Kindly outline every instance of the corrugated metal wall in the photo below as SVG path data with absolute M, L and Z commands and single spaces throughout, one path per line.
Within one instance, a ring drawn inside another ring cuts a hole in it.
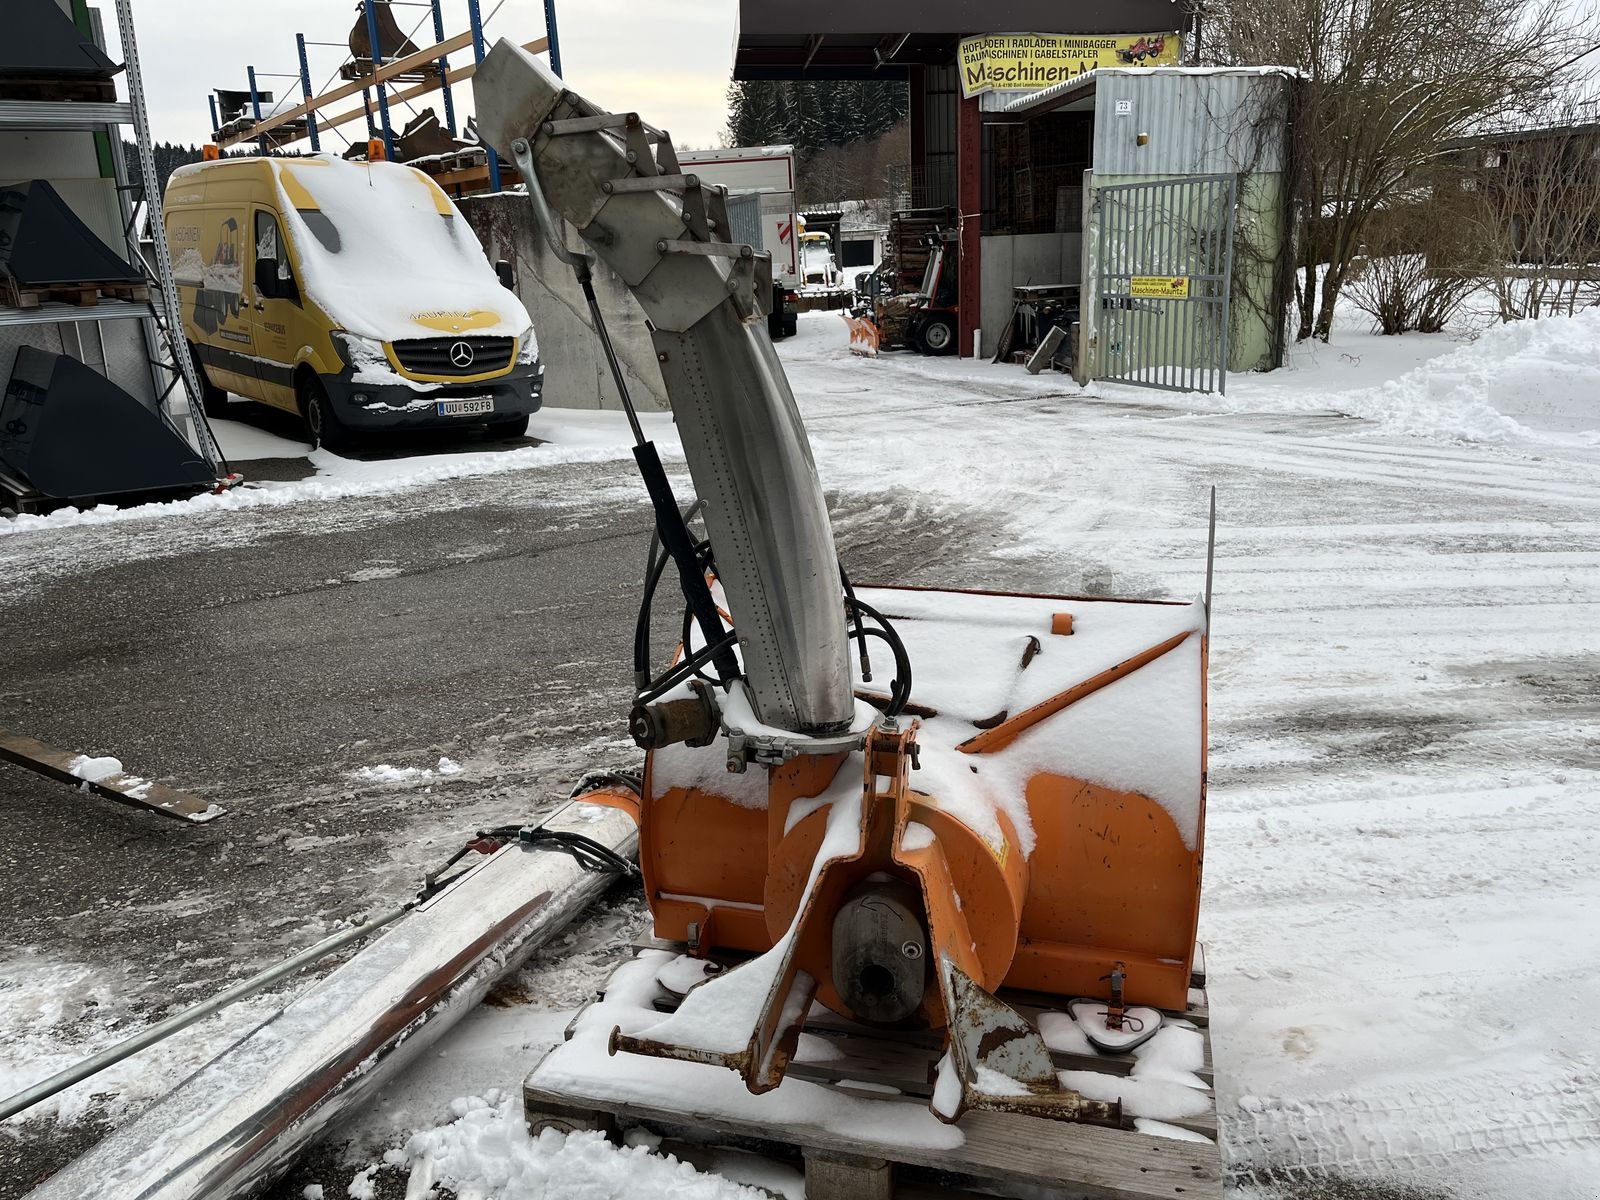
M 1270 174 L 1282 171 L 1282 120 L 1287 108 L 1290 80 L 1282 74 L 1231 74 L 1125 73 L 1113 71 L 1097 75 L 1095 90 L 1096 126 L 1092 164 L 1097 176 L 1163 176 L 1225 173 L 1246 170 Z M 1147 133 L 1148 143 L 1140 147 L 1136 136 Z

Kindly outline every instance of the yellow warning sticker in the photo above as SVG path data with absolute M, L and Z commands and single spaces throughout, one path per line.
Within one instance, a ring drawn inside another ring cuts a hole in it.
M 1136 276 L 1131 278 L 1130 295 L 1135 298 L 1148 299 L 1188 299 L 1190 294 L 1190 277 L 1144 277 Z

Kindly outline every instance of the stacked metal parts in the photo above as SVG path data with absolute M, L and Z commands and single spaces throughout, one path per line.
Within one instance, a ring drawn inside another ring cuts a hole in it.
M 40 509 L 63 503 L 167 495 L 216 487 L 222 460 L 203 418 L 195 414 L 193 446 L 167 403 L 173 394 L 196 393 L 187 356 L 154 298 L 171 283 L 163 230 L 151 228 L 157 251 L 150 255 L 136 242 L 134 197 L 124 158 L 123 125 L 134 125 L 142 159 L 149 148 L 128 0 L 120 0 L 117 11 L 126 63 L 120 67 L 98 46 L 92 17 L 75 20 L 57 0 L 11 0 L 0 13 L 0 233 L 0 512 Z M 118 102 L 116 76 L 126 71 L 129 101 Z M 161 223 L 155 196 L 146 196 L 156 227 Z M 153 158 L 140 164 L 146 177 L 154 177 Z

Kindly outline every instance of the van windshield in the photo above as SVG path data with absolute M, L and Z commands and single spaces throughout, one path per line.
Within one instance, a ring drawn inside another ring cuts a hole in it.
M 472 333 L 490 335 L 520 334 L 527 318 L 513 295 L 502 288 L 474 233 L 458 214 L 441 215 L 433 186 L 411 168 L 391 163 L 358 164 L 335 160 L 297 167 L 286 163 L 282 169 L 299 187 L 279 187 L 287 228 L 302 269 L 304 290 L 341 328 L 377 339 L 441 336 L 438 317 L 471 313 Z M 306 194 L 316 206 L 306 207 Z

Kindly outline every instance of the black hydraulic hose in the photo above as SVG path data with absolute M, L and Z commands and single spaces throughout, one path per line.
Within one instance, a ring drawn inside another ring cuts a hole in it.
M 857 599 L 851 599 L 851 606 L 877 623 L 874 627 L 865 627 L 861 629 L 862 636 L 874 636 L 882 638 L 890 647 L 895 659 L 895 675 L 891 690 L 891 701 L 884 714 L 889 717 L 896 717 L 902 712 L 910 696 L 912 685 L 912 672 L 909 656 L 901 639 L 891 624 L 880 612 L 870 605 Z
M 724 626 L 703 572 L 695 546 L 674 498 L 670 484 L 653 443 L 644 442 L 634 447 L 634 456 L 655 510 L 657 527 L 664 549 L 677 565 L 681 590 L 708 647 L 723 641 Z M 739 675 L 738 663 L 729 646 L 720 650 L 714 659 L 717 673 L 725 683 L 731 681 Z
M 670 557 L 664 553 L 658 558 L 652 557 L 645 584 L 634 635 L 634 673 L 636 689 L 642 689 L 649 681 L 649 647 L 651 614 L 653 598 Z
M 890 685 L 890 700 L 884 711 L 884 715 L 891 718 L 899 716 L 909 699 L 910 691 L 909 682 L 901 676 L 897 667 L 897 673 Z M 863 636 L 880 638 L 890 645 L 892 652 L 895 648 L 896 640 L 891 633 L 875 626 L 863 628 Z
M 730 630 L 724 637 L 682 660 L 660 679 L 652 683 L 649 688 L 639 694 L 636 702 L 640 704 L 648 703 L 693 674 L 697 674 L 707 661 L 718 655 L 730 652 L 737 642 L 737 634 Z
M 650 667 L 649 658 L 651 613 L 654 597 L 669 557 L 665 554 L 656 556 L 660 545 L 659 531 L 653 528 L 648 551 L 644 590 L 636 623 L 634 642 L 634 669 L 636 689 L 643 689 L 650 681 Z M 705 506 L 704 499 L 697 499 L 682 517 L 686 527 Z M 708 540 L 696 543 L 696 553 L 704 560 L 710 559 L 710 546 Z
M 861 670 L 863 682 L 871 682 L 872 678 L 870 663 L 860 612 L 853 586 L 840 558 L 839 571 L 842 585 L 847 601 L 847 605 L 854 624 L 853 638 L 858 641 Z

